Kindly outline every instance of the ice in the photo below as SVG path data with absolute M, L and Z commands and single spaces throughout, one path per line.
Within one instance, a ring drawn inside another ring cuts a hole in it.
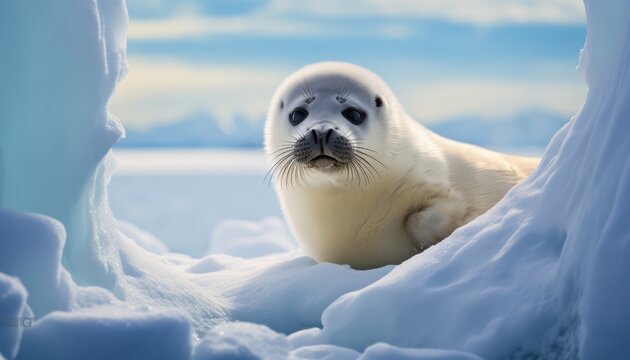
M 28 290 L 29 296 L 29 304 L 36 316 L 42 316 L 54 310 L 69 310 L 74 296 L 71 280 L 68 273 L 60 266 L 61 254 L 65 240 L 65 231 L 63 225 L 56 220 L 46 216 L 34 214 L 28 214 L 0 208 L 0 272 L 18 277 Z
M 441 358 L 445 359 L 506 358 L 630 358 L 630 282 L 630 229 L 626 218 L 630 212 L 630 76 L 630 4 L 622 0 L 586 1 L 589 37 L 579 63 L 590 89 L 584 107 L 553 139 L 535 173 L 512 191 L 493 209 L 436 246 L 402 264 L 358 272 L 346 266 L 315 262 L 296 249 L 279 221 L 225 223 L 214 232 L 210 254 L 203 258 L 171 253 L 156 240 L 133 226 L 118 226 L 108 206 L 106 186 L 114 164 L 108 150 L 123 132 L 118 121 L 106 112 L 109 97 L 125 71 L 126 13 L 123 0 L 57 1 L 1 1 L 0 6 L 0 176 L 0 315 L 13 320 L 35 315 L 33 327 L 0 328 L 0 357 L 77 359 L 92 358 L 204 358 L 210 356 L 268 358 Z
M 186 359 L 190 357 L 191 349 L 191 335 L 190 320 L 184 311 L 173 309 L 127 309 L 119 307 L 96 307 L 73 312 L 55 312 L 44 318 L 35 322 L 34 326 L 25 330 L 23 342 L 19 355 L 19 359 L 57 359 L 61 360 L 74 359 Z
M 27 292 L 20 282 L 19 279 L 0 273 L 0 359 L 4 357 L 9 358 L 14 358 L 17 353 L 22 336 L 23 325 L 29 325 L 32 320 L 32 313 L 30 309 L 26 304 Z
M 104 166 L 99 162 L 121 135 L 123 131 L 118 121 L 107 113 L 107 102 L 116 84 L 125 72 L 127 15 L 123 1 L 35 1 L 3 1 L 0 5 L 0 48 L 3 55 L 0 61 L 0 128 L 0 206 L 28 212 L 42 213 L 59 220 L 65 225 L 68 237 L 67 245 L 64 249 L 64 262 L 79 283 L 111 286 L 115 282 L 110 265 L 103 259 L 115 251 L 112 240 L 114 226 L 102 209 L 96 210 L 104 200 L 98 189 L 104 186 Z

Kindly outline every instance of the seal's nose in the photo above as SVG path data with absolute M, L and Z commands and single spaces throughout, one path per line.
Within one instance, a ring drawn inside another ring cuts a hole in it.
M 352 156 L 352 146 L 349 140 L 343 136 L 340 132 L 333 128 L 322 127 L 322 128 L 309 130 L 303 137 L 296 141 L 293 151 L 294 158 L 300 162 L 307 162 L 323 156 L 338 161 L 346 162 L 350 160 Z
M 316 129 L 312 129 L 310 132 L 313 144 L 323 145 L 326 145 L 330 143 L 332 135 L 336 132 L 333 128 L 325 130 Z

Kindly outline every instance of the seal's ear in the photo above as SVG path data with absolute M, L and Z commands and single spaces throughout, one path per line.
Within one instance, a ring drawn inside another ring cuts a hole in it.
M 376 107 L 381 107 L 383 103 L 381 97 L 377 95 L 375 98 L 375 103 Z
M 280 104 L 280 109 L 282 110 L 284 107 L 284 101 L 281 101 Z

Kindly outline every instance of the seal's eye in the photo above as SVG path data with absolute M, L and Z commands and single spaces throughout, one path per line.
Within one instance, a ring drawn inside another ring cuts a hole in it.
M 295 109 L 289 114 L 289 120 L 291 124 L 291 125 L 295 126 L 302 122 L 308 115 L 308 111 L 303 108 L 299 107 Z
M 353 124 L 358 125 L 362 124 L 365 120 L 366 116 L 365 112 L 362 111 L 358 109 L 351 107 L 349 107 L 342 111 L 342 115 Z

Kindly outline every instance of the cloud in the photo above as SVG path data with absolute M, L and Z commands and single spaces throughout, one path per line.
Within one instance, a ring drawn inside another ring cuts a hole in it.
M 542 23 L 567 24 L 583 23 L 585 18 L 583 3 L 579 0 L 421 0 L 416 1 L 402 0 L 348 0 L 341 2 L 333 0 L 305 1 L 298 2 L 286 0 L 277 0 L 276 8 L 287 12 L 334 17 L 346 17 L 371 16 L 405 18 L 435 18 L 458 22 L 485 25 L 492 25 L 510 23 Z
M 303 37 L 316 36 L 341 37 L 355 34 L 383 38 L 398 38 L 408 36 L 412 31 L 408 24 L 374 23 L 358 28 L 348 24 L 340 24 L 310 19 L 289 19 L 281 17 L 268 17 L 259 15 L 251 16 L 247 15 L 226 17 L 214 16 L 201 16 L 193 14 L 185 14 L 168 18 L 146 19 L 139 20 L 135 19 L 130 20 L 127 37 L 131 40 L 169 40 L 173 39 L 209 37 L 231 35 L 244 35 L 256 37 Z
M 270 18 L 249 17 L 247 16 L 229 17 L 185 15 L 161 19 L 131 20 L 129 24 L 128 38 L 132 40 L 157 40 L 239 34 L 248 34 L 258 36 L 302 36 L 316 34 L 324 34 L 330 31 L 325 29 L 318 29 L 317 24 L 283 19 L 277 20 Z
M 415 118 L 424 122 L 432 122 L 455 117 L 469 116 L 492 119 L 508 118 L 522 111 L 533 109 L 541 109 L 561 114 L 572 115 L 578 111 L 586 95 L 586 87 L 578 81 L 547 80 L 543 79 L 531 80 L 457 79 L 458 80 L 436 81 L 420 85 L 411 83 L 403 84 L 400 88 L 400 99 L 409 114 Z
M 514 23 L 580 24 L 584 22 L 584 9 L 580 0 L 422 0 L 418 1 L 400 0 L 381 1 L 375 0 L 349 0 L 341 2 L 332 0 L 304 1 L 275 0 L 264 6 L 257 7 L 256 10 L 228 16 L 220 16 L 192 2 L 185 2 L 172 9 L 170 16 L 143 16 L 137 19 L 132 8 L 128 34 L 130 40 L 156 40 L 241 34 L 272 37 L 319 36 L 337 36 L 348 34 L 359 34 L 363 36 L 403 37 L 411 33 L 408 20 L 427 19 L 436 19 L 480 25 L 496 25 Z M 143 0 L 139 9 L 156 12 L 161 2 L 157 0 Z M 359 22 L 344 22 L 343 19 L 354 19 Z M 383 24 L 383 21 L 396 21 L 395 24 Z M 371 18 L 361 23 L 360 17 Z
M 110 110 L 128 126 L 140 128 L 180 119 L 195 112 L 206 111 L 214 115 L 223 123 L 227 123 L 236 116 L 259 119 L 264 116 L 270 99 L 275 88 L 287 74 L 279 69 L 228 65 L 197 64 L 171 60 L 147 58 L 130 58 L 130 73 L 119 85 L 110 104 Z
M 127 126 L 139 128 L 177 120 L 196 112 L 203 111 L 210 113 L 226 125 L 236 116 L 243 116 L 252 119 L 264 119 L 269 101 L 275 89 L 289 72 L 289 68 L 280 66 L 212 64 L 198 64 L 172 60 L 145 58 L 130 58 L 130 73 L 119 86 L 113 98 L 110 108 Z M 584 99 L 586 88 L 577 80 L 535 78 L 537 80 L 515 79 L 510 80 L 462 78 L 450 79 L 435 79 L 422 83 L 419 79 L 404 77 L 405 72 L 401 71 L 398 76 L 387 79 L 410 115 L 424 122 L 431 122 L 459 116 L 472 116 L 484 118 L 507 118 L 525 110 L 540 109 L 568 115 L 575 114 Z

